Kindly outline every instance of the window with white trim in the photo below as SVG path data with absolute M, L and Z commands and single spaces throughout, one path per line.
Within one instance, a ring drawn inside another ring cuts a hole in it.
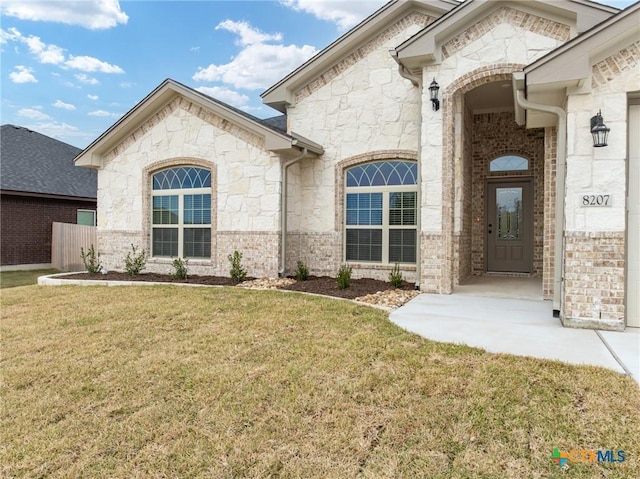
M 417 255 L 417 165 L 414 161 L 388 160 L 369 163 L 348 168 L 345 172 L 345 213 L 344 256 L 346 261 L 388 264 L 401 263 L 415 264 Z
M 204 168 L 189 166 L 183 166 L 166 169 L 156 173 L 152 177 L 152 257 L 206 258 L 211 258 L 211 171 Z

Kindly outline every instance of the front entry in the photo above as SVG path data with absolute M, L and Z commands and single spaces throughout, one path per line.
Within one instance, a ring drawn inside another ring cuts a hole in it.
M 533 271 L 533 196 L 532 179 L 518 179 L 511 180 L 488 180 L 487 185 L 487 190 L 486 253 L 487 262 L 486 267 L 487 272 L 506 272 L 529 273 Z

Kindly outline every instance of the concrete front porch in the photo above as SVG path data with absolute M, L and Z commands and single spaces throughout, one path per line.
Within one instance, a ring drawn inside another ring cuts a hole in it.
M 481 276 L 473 276 L 464 281 L 459 285 L 454 287 L 454 294 L 473 296 L 519 299 L 539 300 L 543 300 L 542 289 L 542 282 L 541 278 L 531 277 L 495 275 L 489 274 Z
M 534 278 L 497 278 L 489 280 L 484 277 L 478 281 L 458 287 L 453 295 L 422 294 L 389 315 L 391 321 L 406 330 L 435 341 L 462 344 L 480 348 L 493 353 L 503 353 L 562 361 L 573 364 L 601 366 L 623 374 L 628 374 L 640 383 L 640 329 L 632 328 L 619 332 L 564 328 L 558 319 L 552 316 L 552 302 L 528 298 L 504 297 L 506 292 L 523 296 L 535 295 Z

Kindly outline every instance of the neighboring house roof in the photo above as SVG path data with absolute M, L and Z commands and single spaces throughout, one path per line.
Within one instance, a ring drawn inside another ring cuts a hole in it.
M 489 0 L 467 0 L 451 10 L 395 48 L 392 54 L 412 73 L 417 74 L 425 64 L 442 62 L 442 45 L 474 23 L 478 22 L 481 18 L 504 6 L 512 7 L 519 4 Z M 583 32 L 613 15 L 619 11 L 618 9 L 586 0 L 530 0 L 519 5 L 529 11 L 544 13 L 551 19 L 575 23 L 575 31 L 573 35 Z
M 106 154 L 140 126 L 149 118 L 177 97 L 181 96 L 225 119 L 254 133 L 264 138 L 266 150 L 279 152 L 286 155 L 288 153 L 294 154 L 305 148 L 311 153 L 318 155 L 323 153 L 322 146 L 292 132 L 289 134 L 280 127 L 283 121 L 273 119 L 263 120 L 202 93 L 172 79 L 166 79 L 156 88 L 92 143 L 75 158 L 76 165 L 97 168 L 102 167 L 102 155 Z
M 6 124 L 1 126 L 0 135 L 0 157 L 0 186 L 3 192 L 13 192 L 24 194 L 95 199 L 97 195 L 97 172 L 76 167 L 72 159 L 83 150 L 23 127 Z
M 437 18 L 460 4 L 457 0 L 392 0 L 357 25 L 277 83 L 261 94 L 264 103 L 285 114 L 287 105 L 294 105 L 293 94 L 298 90 L 333 67 L 338 62 L 377 36 L 386 28 L 413 11 L 418 11 L 435 18 Z

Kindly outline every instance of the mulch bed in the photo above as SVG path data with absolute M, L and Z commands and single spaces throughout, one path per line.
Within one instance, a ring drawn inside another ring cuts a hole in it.
M 298 281 L 291 285 L 283 287 L 282 289 L 312 293 L 329 296 L 351 299 L 386 290 L 393 289 L 390 283 L 383 281 L 365 278 L 361 279 L 352 279 L 348 288 L 342 290 L 338 288 L 335 278 L 325 276 L 321 277 L 310 276 L 306 281 Z M 411 290 L 415 289 L 415 284 L 404 282 L 401 289 L 406 290 Z
M 389 282 L 371 279 L 352 279 L 349 288 L 342 290 L 338 288 L 335 278 L 310 276 L 306 281 L 299 281 L 291 285 L 282 287 L 282 289 L 312 293 L 329 296 L 352 299 L 381 291 L 393 289 Z M 106 274 L 94 274 L 82 273 L 67 275 L 59 279 L 100 280 L 125 281 L 137 281 L 158 282 L 232 286 L 236 285 L 229 277 L 208 276 L 199 276 L 195 275 L 189 276 L 187 280 L 177 280 L 166 274 L 148 273 L 143 273 L 133 276 L 120 272 L 111 271 Z M 413 290 L 416 286 L 412 283 L 404 282 L 401 290 Z M 256 278 L 246 278 L 251 280 Z

